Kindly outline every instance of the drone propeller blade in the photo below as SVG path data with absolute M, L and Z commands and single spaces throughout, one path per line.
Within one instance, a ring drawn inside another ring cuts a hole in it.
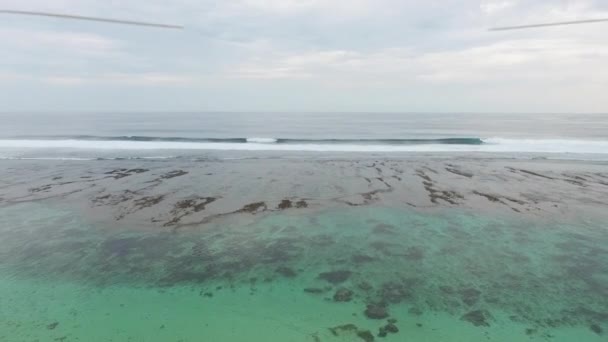
M 579 24 L 595 23 L 602 22 L 608 22 L 608 18 L 604 19 L 599 19 L 579 20 L 575 21 L 557 22 L 551 23 L 533 24 L 514 26 L 500 27 L 490 28 L 489 31 L 499 31 L 514 30 L 521 29 L 536 28 L 554 26 L 570 25 Z
M 11 10 L 0 10 L 0 14 L 12 14 L 19 15 L 40 16 L 74 20 L 80 20 L 101 22 L 108 23 L 141 26 L 153 27 L 169 29 L 183 29 L 183 26 L 175 25 L 154 23 L 134 21 L 128 20 L 122 20 L 106 18 L 84 16 L 54 13 L 44 12 L 29 11 Z

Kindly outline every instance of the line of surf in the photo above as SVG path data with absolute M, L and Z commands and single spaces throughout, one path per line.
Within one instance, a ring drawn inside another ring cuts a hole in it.
M 148 141 L 126 140 L 81 140 L 69 139 L 65 140 L 5 139 L 0 140 L 0 148 L 15 150 L 32 149 L 68 149 L 101 150 L 222 150 L 259 151 L 299 151 L 322 152 L 485 152 L 560 153 L 577 153 L 608 154 L 608 140 L 528 139 L 517 139 L 492 138 L 483 140 L 480 144 L 428 143 L 420 144 L 395 144 L 373 143 L 359 144 L 343 142 L 287 143 L 289 144 L 256 142 L 214 142 L 204 141 L 200 142 L 184 141 Z

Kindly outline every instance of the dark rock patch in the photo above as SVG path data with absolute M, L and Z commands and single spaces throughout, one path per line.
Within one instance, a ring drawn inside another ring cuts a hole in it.
M 469 178 L 473 178 L 473 174 L 472 173 L 463 171 L 453 167 L 446 167 L 445 170 L 451 173 Z
M 439 286 L 440 291 L 446 294 L 452 294 L 456 291 L 450 286 L 449 286 L 441 285 L 443 286 Z
M 364 281 L 358 284 L 358 288 L 364 291 L 369 291 L 373 289 L 373 286 L 368 282 Z
M 539 177 L 552 180 L 555 178 L 547 176 L 538 173 L 527 170 L 521 169 L 517 170 L 522 173 L 523 173 Z
M 318 277 L 319 279 L 324 280 L 332 284 L 338 284 L 342 283 L 348 279 L 349 279 L 352 274 L 352 272 L 347 270 L 339 270 L 335 271 L 325 272 L 319 274 Z
M 375 234 L 394 235 L 395 233 L 395 227 L 391 225 L 380 223 L 375 226 L 372 231 Z
M 47 184 L 39 187 L 31 188 L 28 190 L 32 193 L 34 193 L 46 191 L 50 190 L 52 187 L 52 185 L 51 184 Z
M 494 195 L 483 193 L 480 192 L 475 190 L 476 191 L 473 191 L 474 194 L 479 196 L 484 197 L 489 201 L 494 202 L 502 202 L 499 197 L 498 197 Z
M 215 201 L 217 199 L 213 197 L 201 197 L 199 198 L 191 199 L 187 199 L 179 201 L 175 204 L 172 213 L 176 213 L 180 210 L 191 210 L 197 212 L 204 210 L 207 205 Z
M 281 210 L 292 208 L 292 206 L 293 206 L 291 201 L 287 199 L 283 199 L 278 205 L 277 208 Z
M 481 293 L 479 290 L 472 288 L 467 288 L 459 291 L 462 300 L 466 305 L 471 306 L 477 303 L 480 297 Z
M 467 313 L 462 316 L 461 315 L 461 320 L 467 321 L 474 325 L 478 327 L 483 326 L 489 327 L 490 325 L 488 321 L 491 318 L 490 313 L 484 310 L 475 310 Z
M 351 301 L 353 294 L 354 293 L 350 290 L 345 288 L 339 288 L 335 293 L 333 297 L 333 300 L 337 302 L 347 302 Z
M 171 171 L 160 176 L 161 179 L 169 179 L 182 176 L 188 174 L 188 172 L 187 171 L 179 170 L 173 170 L 175 171 Z
M 408 288 L 403 284 L 395 282 L 389 282 L 382 284 L 380 291 L 380 295 L 383 302 L 396 304 L 402 302 L 402 301 L 411 297 L 411 294 Z
M 214 197 L 200 197 L 194 198 L 181 200 L 175 203 L 170 213 L 173 217 L 168 221 L 164 223 L 164 226 L 170 226 L 175 225 L 179 223 L 183 217 L 205 210 L 207 205 L 218 200 Z
M 283 267 L 279 267 L 274 271 L 277 273 L 278 273 L 283 276 L 288 278 L 292 278 L 296 276 L 297 276 L 297 272 L 291 268 L 282 266 Z
M 366 316 L 367 317 L 371 319 L 384 319 L 388 317 L 389 316 L 387 308 L 385 306 L 377 304 L 369 304 L 364 312 Z
M 312 294 L 321 294 L 325 292 L 326 292 L 326 290 L 322 288 L 306 288 L 305 287 L 304 292 Z
M 150 171 L 147 169 L 140 168 L 137 168 L 133 169 L 127 170 L 127 172 L 132 173 L 142 173 Z
M 375 339 L 373 335 L 369 330 L 364 330 L 366 331 L 358 331 L 357 334 L 358 337 L 365 342 L 373 342 Z
M 349 332 L 354 333 L 358 331 L 358 329 L 356 325 L 352 324 L 346 324 L 344 325 L 337 326 L 335 327 L 329 328 L 330 332 L 335 336 L 339 336 L 341 333 L 345 332 Z
M 159 203 L 164 199 L 164 195 L 157 195 L 155 196 L 145 196 L 135 200 L 134 203 L 134 207 L 135 211 L 150 207 L 155 205 Z
M 243 212 L 252 213 L 261 212 L 267 210 L 267 206 L 265 202 L 254 202 L 256 203 L 251 203 L 244 206 L 236 212 Z
M 527 328 L 525 331 L 526 335 L 533 335 L 538 331 L 535 329 L 531 328 Z
M 599 335 L 601 335 L 603 331 L 603 329 L 597 324 L 592 324 L 589 326 L 590 330 Z
M 423 312 L 419 307 L 413 307 L 409 309 L 408 312 L 413 315 L 420 316 L 424 313 Z
M 389 333 L 394 334 L 394 333 L 398 333 L 399 331 L 398 327 L 393 323 L 389 322 L 388 324 L 379 328 L 378 336 L 381 337 L 386 337 Z
M 399 331 L 398 327 L 394 324 L 393 323 L 389 323 L 385 326 L 385 330 L 390 333 L 395 333 L 399 332 Z
M 423 248 L 416 246 L 412 247 L 409 247 L 406 251 L 404 255 L 405 258 L 409 260 L 415 261 L 419 261 L 423 259 L 424 257 L 424 252 Z
M 371 262 L 375 260 L 373 257 L 363 254 L 356 254 L 352 256 L 351 259 L 354 263 L 359 264 Z
M 416 173 L 416 175 L 423 179 L 425 181 L 431 183 L 433 182 L 431 178 L 423 171 L 421 170 L 417 170 Z

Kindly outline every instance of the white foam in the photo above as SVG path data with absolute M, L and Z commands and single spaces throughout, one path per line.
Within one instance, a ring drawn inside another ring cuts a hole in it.
M 503 152 L 526 153 L 563 153 L 586 154 L 608 154 L 608 141 L 551 139 L 540 140 L 536 139 L 514 139 L 493 138 L 484 140 L 485 144 L 477 145 L 434 144 L 408 145 L 366 144 L 276 144 L 264 142 L 232 143 L 190 142 L 136 141 L 98 141 L 76 140 L 0 140 L 0 148 L 21 149 L 75 149 L 98 150 L 218 150 L 255 151 L 299 151 L 322 152 Z
M 276 143 L 277 141 L 277 139 L 273 138 L 268 138 L 254 137 L 250 137 L 252 138 L 248 138 L 245 140 L 249 143 Z

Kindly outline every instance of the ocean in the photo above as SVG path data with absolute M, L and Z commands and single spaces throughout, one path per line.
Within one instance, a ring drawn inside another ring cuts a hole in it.
M 0 158 L 191 158 L 204 157 L 212 151 L 230 151 L 232 155 L 251 156 L 252 152 L 274 156 L 315 155 L 319 152 L 330 153 L 352 152 L 385 153 L 429 152 L 434 153 L 501 153 L 506 156 L 533 157 L 544 154 L 548 157 L 603 159 L 608 152 L 608 115 L 572 114 L 466 114 L 460 113 L 440 114 L 392 113 L 69 113 L 5 113 L 0 115 L 3 124 L 0 128 Z
M 608 330 L 608 115 L 313 113 L 3 113 L 0 118 L 0 341 L 140 341 L 313 342 L 444 341 L 449 342 L 606 341 Z

